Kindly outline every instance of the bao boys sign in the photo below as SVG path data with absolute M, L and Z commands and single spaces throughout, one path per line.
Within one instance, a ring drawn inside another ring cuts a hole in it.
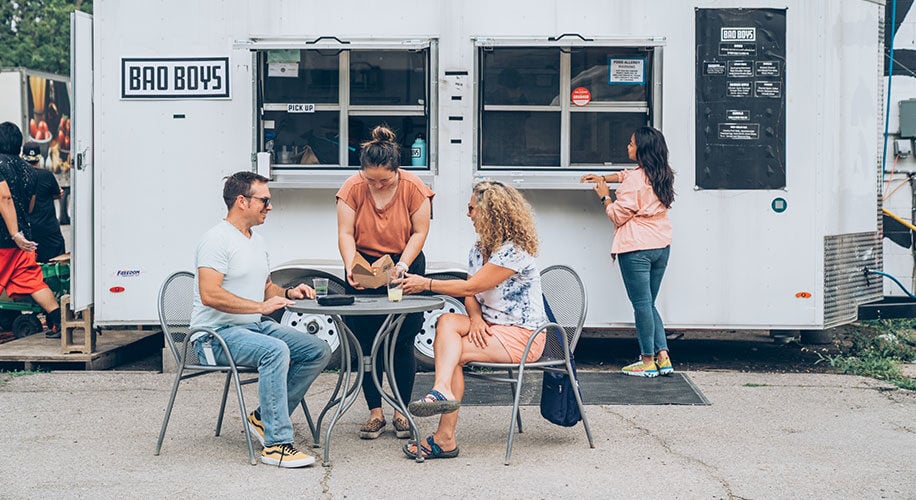
M 228 57 L 216 58 L 121 58 L 121 99 L 154 99 L 229 98 L 229 70 Z

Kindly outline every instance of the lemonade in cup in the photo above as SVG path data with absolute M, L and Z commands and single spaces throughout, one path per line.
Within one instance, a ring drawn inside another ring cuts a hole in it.
M 401 267 L 395 266 L 390 269 L 387 274 L 388 279 L 387 284 L 388 300 L 394 302 L 398 302 L 402 300 L 403 294 L 403 290 L 400 286 L 399 281 L 405 277 L 406 273 Z

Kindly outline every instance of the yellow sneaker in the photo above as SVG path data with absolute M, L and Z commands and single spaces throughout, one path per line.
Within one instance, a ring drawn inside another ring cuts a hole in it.
M 674 373 L 674 370 L 671 362 L 670 358 L 659 359 L 655 362 L 657 366 L 659 375 L 665 376 Z
M 266 464 L 286 468 L 296 468 L 308 466 L 315 462 L 315 457 L 302 452 L 297 449 L 290 443 L 276 445 L 265 447 L 261 453 L 261 461 Z
M 265 445 L 265 433 L 264 426 L 256 409 L 247 416 L 247 423 L 250 433 L 258 439 L 262 447 Z
M 654 361 L 647 363 L 643 363 L 642 361 L 635 362 L 622 368 L 622 372 L 627 375 L 650 378 L 658 376 L 659 372 Z

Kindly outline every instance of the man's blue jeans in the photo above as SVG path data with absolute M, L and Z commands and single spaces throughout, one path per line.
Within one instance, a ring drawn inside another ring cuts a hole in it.
M 236 364 L 257 367 L 259 374 L 258 386 L 260 414 L 265 430 L 265 446 L 293 443 L 293 429 L 290 416 L 299 404 L 312 383 L 326 366 L 330 358 L 330 349 L 327 343 L 317 337 L 271 321 L 263 321 L 249 324 L 227 326 L 216 330 L 226 343 Z M 215 360 L 220 364 L 228 364 L 228 360 L 224 355 L 218 342 L 212 342 L 212 348 Z M 199 358 L 204 360 L 199 343 L 195 342 Z
M 623 279 L 629 299 L 633 306 L 637 336 L 642 356 L 652 356 L 663 350 L 668 350 L 663 322 L 655 306 L 655 302 L 667 264 L 671 247 L 666 247 L 658 249 L 642 250 L 618 254 L 618 259 Z

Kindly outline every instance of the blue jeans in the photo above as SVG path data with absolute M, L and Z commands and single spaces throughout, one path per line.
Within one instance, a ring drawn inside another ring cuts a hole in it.
M 659 249 L 641 250 L 619 254 L 618 259 L 627 294 L 634 310 L 636 332 L 642 356 L 652 356 L 663 350 L 668 350 L 663 322 L 655 306 L 655 302 L 668 261 L 671 246 Z
M 225 341 L 236 364 L 257 367 L 259 375 L 258 386 L 260 415 L 265 429 L 265 446 L 293 443 L 293 429 L 290 416 L 299 404 L 312 383 L 326 366 L 330 357 L 330 349 L 327 343 L 320 339 L 272 321 L 264 321 L 224 327 L 216 330 Z M 212 349 L 216 363 L 228 365 L 228 360 L 224 355 L 218 342 L 212 342 Z M 204 359 L 199 342 L 194 342 L 200 359 Z

